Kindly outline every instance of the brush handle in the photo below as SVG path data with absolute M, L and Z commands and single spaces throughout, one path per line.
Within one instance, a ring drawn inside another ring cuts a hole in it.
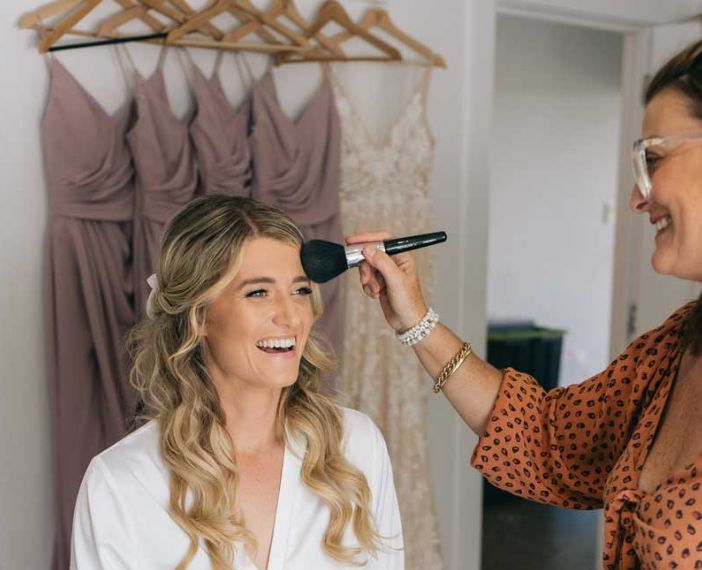
M 417 249 L 444 242 L 447 240 L 447 234 L 443 231 L 387 240 L 384 241 L 385 251 L 388 255 L 392 255 Z
M 446 241 L 448 235 L 443 231 L 431 233 L 374 242 L 368 242 L 344 246 L 348 268 L 356 267 L 360 265 L 365 259 L 362 252 L 365 247 L 372 247 L 391 255 L 425 247 Z

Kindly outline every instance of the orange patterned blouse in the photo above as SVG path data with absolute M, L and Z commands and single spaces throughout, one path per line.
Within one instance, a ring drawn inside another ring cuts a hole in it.
M 641 336 L 603 372 L 578 385 L 556 388 L 547 393 L 533 378 L 510 369 L 505 370 L 500 390 L 485 432 L 476 446 L 471 462 L 490 482 L 504 490 L 531 500 L 574 509 L 604 509 L 605 518 L 603 567 L 608 570 L 681 568 L 702 568 L 702 457 L 665 480 L 650 494 L 637 489 L 639 474 L 651 447 L 682 356 L 681 338 L 686 315 L 693 305 L 689 304 L 677 311 L 661 326 Z

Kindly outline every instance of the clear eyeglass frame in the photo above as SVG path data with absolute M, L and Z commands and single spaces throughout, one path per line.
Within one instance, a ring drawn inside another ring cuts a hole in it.
M 650 201 L 653 188 L 647 160 L 647 151 L 652 148 L 656 147 L 661 148 L 667 148 L 683 142 L 693 142 L 702 143 L 702 131 L 694 131 L 662 137 L 652 137 L 644 139 L 640 139 L 634 142 L 632 152 L 632 162 L 633 172 L 636 184 L 644 200 Z

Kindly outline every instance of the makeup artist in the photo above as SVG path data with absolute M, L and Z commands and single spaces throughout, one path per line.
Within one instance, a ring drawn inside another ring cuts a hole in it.
M 702 568 L 702 298 L 679 309 L 657 328 L 635 340 L 606 370 L 579 384 L 544 391 L 535 379 L 512 369 L 498 370 L 474 355 L 469 344 L 448 329 L 425 304 L 411 254 L 393 256 L 365 248 L 366 262 L 360 268 L 360 280 L 366 294 L 379 300 L 388 324 L 398 332 L 398 340 L 411 347 L 434 382 L 434 392 L 443 392 L 467 425 L 481 437 L 471 457 L 471 465 L 498 487 L 526 499 L 573 509 L 605 509 L 603 567 L 608 569 L 661 568 Z M 636 183 L 628 199 L 632 212 L 648 216 L 656 234 L 652 263 L 656 272 L 702 283 L 702 40 L 677 54 L 658 71 L 647 87 L 642 139 L 634 143 L 633 158 Z M 346 241 L 352 243 L 389 238 L 387 233 L 356 235 Z

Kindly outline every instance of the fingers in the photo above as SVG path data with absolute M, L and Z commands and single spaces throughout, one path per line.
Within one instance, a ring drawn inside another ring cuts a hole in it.
M 362 262 L 359 267 L 359 273 L 360 281 L 362 286 L 368 285 L 372 277 L 372 270 L 367 262 Z
M 346 244 L 354 244 L 366 242 L 381 241 L 394 237 L 389 232 L 381 231 L 377 232 L 369 232 L 358 234 L 353 235 L 345 238 Z
M 397 283 L 401 279 L 402 273 L 400 269 L 390 256 L 383 252 L 371 247 L 368 247 L 363 249 L 363 254 L 368 264 L 380 274 L 376 279 L 378 288 L 373 291 L 378 293 L 384 288 L 386 284 L 391 284 Z M 382 276 L 383 282 L 379 281 Z
M 404 273 L 408 273 L 413 270 L 415 266 L 415 262 L 413 257 L 410 253 L 404 252 L 406 253 L 399 253 L 392 256 L 393 259 L 396 264 Z
M 364 292 L 370 297 L 376 297 L 385 286 L 384 280 L 379 272 L 371 267 L 367 262 L 363 262 L 359 267 L 359 279 Z
M 411 275 L 415 269 L 414 258 L 408 253 L 395 254 L 392 258 L 386 254 L 368 246 L 363 253 L 366 260 L 359 267 L 359 279 L 364 293 L 370 297 L 377 298 L 386 289 L 388 280 L 394 280 L 402 274 Z M 380 237 L 390 236 L 387 232 L 364 233 L 346 239 L 361 239 L 361 242 L 376 240 Z
M 380 294 L 386 291 L 387 287 L 386 282 L 381 272 L 375 271 L 375 275 L 377 287 L 373 289 L 374 296 L 377 298 Z
M 359 267 L 359 279 L 363 290 L 366 295 L 374 299 L 380 289 L 380 287 L 378 280 L 376 276 L 377 272 L 372 268 L 371 268 L 367 262 L 363 262 Z

